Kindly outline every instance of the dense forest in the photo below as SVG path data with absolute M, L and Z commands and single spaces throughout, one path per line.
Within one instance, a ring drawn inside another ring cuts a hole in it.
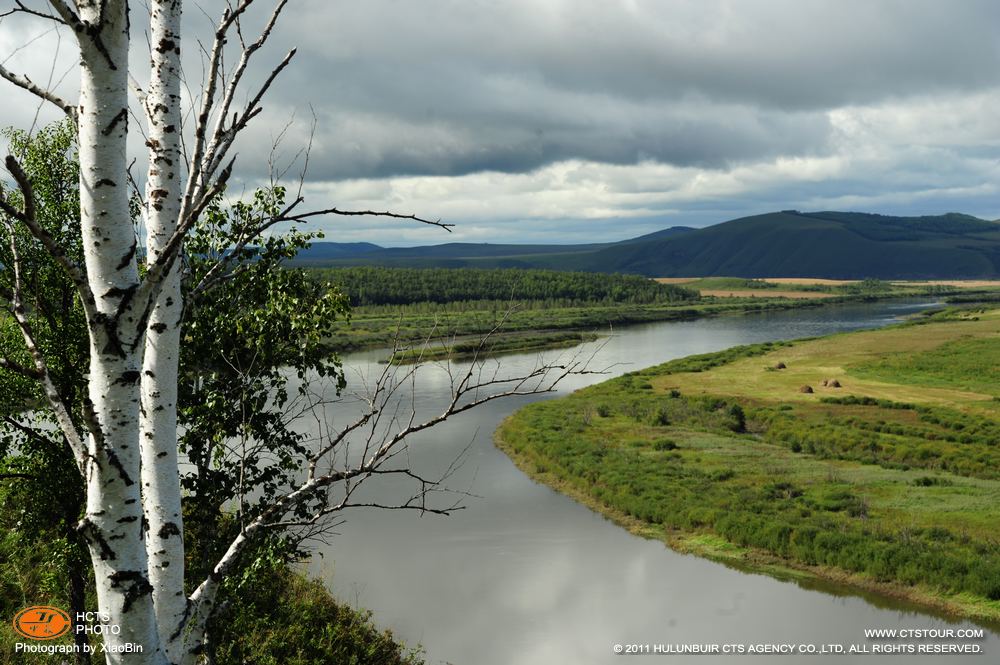
M 317 279 L 338 285 L 350 298 L 352 306 L 361 307 L 376 305 L 409 305 L 428 302 L 440 303 L 495 301 L 506 302 L 541 301 L 564 307 L 598 304 L 664 304 L 698 300 L 698 292 L 671 285 L 660 284 L 639 276 L 541 270 L 497 269 L 423 269 L 366 266 L 360 267 L 314 269 L 310 271 Z

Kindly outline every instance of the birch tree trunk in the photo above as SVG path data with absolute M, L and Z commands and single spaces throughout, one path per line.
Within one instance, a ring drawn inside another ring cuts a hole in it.
M 79 112 L 79 139 L 81 222 L 88 282 L 96 302 L 96 312 L 90 321 L 90 368 L 86 414 L 90 431 L 85 476 L 87 492 L 86 515 L 79 526 L 89 545 L 94 571 L 99 610 L 110 617 L 110 624 L 120 626 L 120 633 L 104 635 L 104 643 L 110 651 L 127 650 L 126 644 L 140 644 L 144 652 L 128 655 L 113 653 L 107 656 L 108 663 L 164 663 L 156 624 L 143 539 L 143 514 L 140 491 L 140 442 L 139 433 L 141 358 L 140 314 L 131 301 L 139 285 L 136 257 L 136 239 L 128 208 L 126 145 L 128 118 L 128 9 L 126 0 L 103 0 L 99 2 L 78 2 L 79 18 L 93 33 L 80 39 L 82 53 Z
M 149 529 L 145 540 L 156 618 L 167 659 L 172 663 L 180 662 L 183 645 L 182 625 L 186 616 L 186 597 L 184 591 L 184 551 L 177 446 L 177 406 L 180 336 L 183 311 L 179 265 L 175 260 L 166 276 L 160 292 L 154 303 L 147 326 L 142 379 L 141 439 L 142 443 L 141 470 L 143 505 Z M 145 195 L 145 218 L 147 233 L 147 262 L 151 265 L 161 256 L 178 224 L 182 193 L 180 128 L 181 124 L 180 75 L 181 0 L 153 0 L 151 7 L 151 78 L 145 103 L 148 122 L 148 174 Z

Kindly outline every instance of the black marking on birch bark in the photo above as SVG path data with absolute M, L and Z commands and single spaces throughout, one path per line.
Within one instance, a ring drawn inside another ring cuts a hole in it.
M 128 499 L 123 502 L 124 505 L 131 505 L 136 503 L 136 499 L 132 498 L 133 499 Z
M 157 458 L 162 458 L 167 456 L 169 454 L 165 451 L 162 451 L 157 454 Z
M 105 446 L 104 451 L 109 461 L 116 469 L 119 473 L 119 475 L 125 485 L 130 486 L 134 484 L 134 482 L 127 473 L 115 450 L 109 447 Z
M 179 527 L 173 522 L 165 522 L 159 530 L 158 535 L 161 539 L 165 539 L 175 535 L 177 536 L 181 535 Z
M 107 290 L 102 296 L 102 298 L 113 298 L 118 297 L 124 300 L 130 298 L 138 286 L 133 284 L 125 288 L 113 287 Z
M 127 123 L 127 109 L 123 108 L 112 120 L 106 128 L 102 130 L 102 134 L 107 137 L 111 135 L 118 123 L 123 121 Z
M 139 600 L 142 596 L 152 594 L 153 588 L 144 574 L 140 571 L 117 571 L 109 576 L 112 588 L 124 588 L 124 599 L 122 613 L 128 613 L 135 602 Z
M 88 397 L 84 397 L 82 407 L 84 417 L 92 436 L 94 437 L 98 450 L 104 447 L 105 436 L 100 421 L 95 411 L 92 400 Z M 99 460 L 93 456 L 92 461 L 100 468 Z
M 121 373 L 118 379 L 115 380 L 114 384 L 124 386 L 136 384 L 141 377 L 141 372 L 137 370 L 129 370 Z
M 151 371 L 150 370 L 146 370 L 145 373 L 145 375 L 151 377 L 151 378 L 155 378 L 155 374 Z
M 95 189 L 105 186 L 117 187 L 117 184 L 113 180 L 106 178 L 102 178 L 95 183 L 94 188 Z
M 84 21 L 80 21 L 79 28 L 76 28 L 78 32 L 82 32 L 86 34 L 90 40 L 93 47 L 104 59 L 107 63 L 109 69 L 116 72 L 118 68 L 100 37 L 100 33 L 103 28 L 103 24 L 95 25 L 89 22 Z M 126 23 L 128 23 L 128 14 L 126 8 Z
M 120 524 L 135 522 L 138 518 L 138 516 L 125 516 L 115 521 Z
M 84 537 L 92 546 L 96 545 L 99 550 L 99 556 L 102 561 L 112 560 L 116 559 L 116 554 L 100 532 L 98 528 L 90 519 L 85 517 L 75 527 L 76 531 Z
M 155 332 L 161 334 L 167 329 L 167 325 L 163 322 L 160 322 L 150 325 L 149 329 Z
M 116 270 L 122 270 L 126 268 L 132 260 L 136 253 L 137 244 L 134 240 L 128 252 L 122 256 L 122 258 L 119 263 L 116 267 Z
M 179 48 L 175 41 L 171 39 L 165 38 L 159 42 L 155 50 L 162 54 L 167 52 L 173 50 L 179 53 Z
M 107 355 L 112 355 L 124 359 L 127 355 L 119 337 L 118 336 L 116 326 L 112 320 L 106 320 L 104 324 L 107 340 L 102 350 L 102 354 Z
M 186 599 L 185 608 L 183 613 L 174 632 L 170 636 L 169 640 L 172 641 L 178 638 L 181 634 L 186 626 L 193 607 L 193 602 L 189 599 Z M 181 596 L 181 591 L 176 594 Z

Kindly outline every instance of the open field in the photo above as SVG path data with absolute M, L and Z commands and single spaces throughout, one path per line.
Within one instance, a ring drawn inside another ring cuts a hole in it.
M 698 290 L 701 295 L 709 297 L 738 298 L 766 297 L 799 299 L 814 298 L 826 298 L 851 293 L 864 287 L 864 281 L 815 278 L 761 278 L 757 279 L 722 277 L 676 277 L 672 278 L 654 278 L 657 283 L 672 285 L 681 285 L 687 288 Z M 930 281 L 891 281 L 879 282 L 884 289 L 891 290 L 942 288 L 961 290 L 989 290 L 1000 289 L 1000 280 L 934 280 Z
M 857 283 L 860 280 L 844 280 L 817 278 L 761 278 L 759 281 L 780 285 L 808 285 L 839 286 L 847 284 Z M 698 281 L 706 278 L 692 277 L 662 277 L 658 278 L 654 278 L 654 281 L 665 284 L 683 285 Z M 1000 286 L 999 282 L 996 286 Z
M 898 286 L 891 283 L 874 280 L 839 280 L 812 278 L 779 278 L 761 279 L 730 277 L 703 277 L 701 278 L 660 278 L 654 281 L 667 285 L 681 286 L 688 289 L 697 291 L 702 297 L 731 298 L 817 299 L 850 296 L 866 296 L 875 297 L 901 293 L 907 291 L 926 290 L 928 286 Z
M 523 470 L 645 536 L 661 539 L 673 547 L 769 573 L 825 578 L 921 603 L 958 615 L 989 621 L 1000 621 L 1000 380 L 1000 309 L 949 310 L 920 321 L 885 329 L 782 344 L 761 344 L 683 359 L 623 376 L 560 399 L 524 407 L 497 430 L 497 443 Z
M 760 297 L 775 298 L 806 299 L 828 298 L 837 297 L 837 294 L 817 291 L 775 290 L 769 289 L 765 291 L 755 290 L 727 290 L 705 289 L 700 291 L 701 296 L 748 298 Z
M 817 278 L 763 278 L 763 281 L 775 284 L 794 285 L 815 285 L 838 286 L 856 283 L 861 280 L 844 280 Z
M 1000 287 L 1000 280 L 935 280 L 931 281 L 907 281 L 893 282 L 902 286 L 944 286 L 960 288 L 996 288 Z

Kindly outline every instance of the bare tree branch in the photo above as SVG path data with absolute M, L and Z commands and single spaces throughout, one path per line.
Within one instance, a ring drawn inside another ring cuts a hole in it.
M 407 220 L 411 220 L 439 227 L 451 232 L 455 224 L 444 223 L 439 220 L 430 220 L 411 214 L 401 214 L 388 211 L 356 210 L 344 210 L 335 207 L 303 213 L 283 215 L 278 221 L 299 222 L 315 217 L 328 215 L 351 216 L 367 216 L 384 217 Z M 303 199 L 299 197 L 294 204 L 300 203 Z
M 202 604 L 213 599 L 219 584 L 237 563 L 243 551 L 263 532 L 281 528 L 308 527 L 319 533 L 319 526 L 324 518 L 347 509 L 365 507 L 419 511 L 423 513 L 446 515 L 463 508 L 458 501 L 444 506 L 429 504 L 427 498 L 437 493 L 459 494 L 453 490 L 443 488 L 443 483 L 457 468 L 454 463 L 437 479 L 424 477 L 408 467 L 385 466 L 403 451 L 402 442 L 415 434 L 458 414 L 494 400 L 519 395 L 534 395 L 554 391 L 559 383 L 570 375 L 592 373 L 588 368 L 591 357 L 575 356 L 563 362 L 542 362 L 522 373 L 510 376 L 500 376 L 497 371 L 483 373 L 483 364 L 476 358 L 462 375 L 454 378 L 452 396 L 445 408 L 436 416 L 418 422 L 413 401 L 409 415 L 402 424 L 390 405 L 398 388 L 415 380 L 416 367 L 407 369 L 398 377 L 399 366 L 389 363 L 379 374 L 362 414 L 338 431 L 326 435 L 308 461 L 308 470 L 304 481 L 277 499 L 252 520 L 244 524 L 243 529 L 216 564 L 212 572 L 189 598 L 196 613 L 208 611 Z M 352 496 L 366 480 L 381 476 L 398 476 L 407 478 L 417 484 L 416 490 L 407 498 L 394 503 L 376 500 L 353 500 Z M 350 437 L 367 428 L 364 456 L 353 464 L 345 454 L 343 468 L 337 468 L 330 458 Z M 480 341 L 479 350 L 488 350 L 492 338 L 504 324 L 505 318 Z M 380 434 L 379 420 L 389 412 L 389 426 L 397 429 Z M 342 494 L 339 500 L 331 501 L 329 493 L 333 486 L 341 486 Z M 382 441 L 373 447 L 371 439 L 378 435 Z M 330 464 L 330 469 L 320 474 L 319 466 Z
M 11 72 L 2 65 L 0 65 L 0 76 L 15 85 L 56 106 L 76 122 L 77 116 L 77 108 L 52 92 L 41 87 L 34 83 L 26 76 L 18 75 Z
M 0 13 L 0 18 L 4 18 L 12 15 L 21 13 L 52 21 L 66 26 L 66 21 L 60 17 L 33 9 L 26 6 L 22 0 L 14 0 L 15 7 L 5 12 Z
M 42 379 L 42 374 L 36 369 L 29 368 L 5 357 L 0 357 L 0 367 L 8 370 L 30 379 L 37 380 Z
M 226 158 L 226 152 L 239 130 L 234 128 L 238 121 L 234 117 L 234 127 L 227 131 L 225 127 L 231 105 L 250 59 L 268 38 L 287 0 L 279 0 L 260 36 L 252 45 L 243 46 L 240 61 L 224 88 L 218 108 L 216 108 L 216 98 L 219 82 L 223 77 L 224 46 L 230 29 L 238 23 L 254 0 L 242 0 L 236 7 L 227 9 L 217 27 L 210 54 L 202 106 L 195 125 L 195 144 L 190 163 L 190 174 L 182 206 L 182 218 L 188 214 L 189 209 L 197 206 L 198 199 L 205 197 L 207 184 L 212 178 L 214 172 Z M 293 50 L 272 72 L 244 113 L 241 129 L 258 111 L 254 110 L 265 92 L 277 75 L 287 64 L 294 52 Z M 213 129 L 209 133 L 209 122 L 214 112 L 216 118 Z

